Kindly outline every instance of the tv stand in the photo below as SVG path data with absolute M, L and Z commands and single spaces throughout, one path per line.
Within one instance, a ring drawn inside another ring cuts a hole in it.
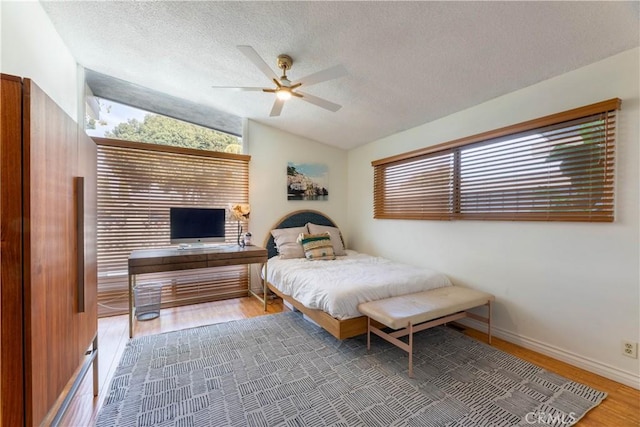
M 266 264 L 268 257 L 266 249 L 258 246 L 248 246 L 242 247 L 230 244 L 221 244 L 208 247 L 188 248 L 184 249 L 178 248 L 172 248 L 141 250 L 136 250 L 131 253 L 128 260 L 129 298 L 129 337 L 133 337 L 134 325 L 133 291 L 136 285 L 136 275 L 172 271 L 219 267 L 237 265 Z M 263 281 L 263 295 L 261 296 L 253 292 L 250 285 L 247 291 L 249 296 L 253 295 L 263 303 L 266 312 L 266 281 Z

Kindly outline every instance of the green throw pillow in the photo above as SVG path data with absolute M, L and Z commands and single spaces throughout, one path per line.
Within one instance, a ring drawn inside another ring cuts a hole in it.
M 310 234 L 300 233 L 297 241 L 302 244 L 305 256 L 309 260 L 332 260 L 336 259 L 335 253 L 330 238 L 330 234 L 328 232 L 320 234 Z

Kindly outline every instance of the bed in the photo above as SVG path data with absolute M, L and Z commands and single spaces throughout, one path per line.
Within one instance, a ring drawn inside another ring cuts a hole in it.
M 357 308 L 360 303 L 428 290 L 453 285 L 444 274 L 360 253 L 347 249 L 332 261 L 310 261 L 304 258 L 296 258 L 282 259 L 276 247 L 276 240 L 270 232 L 265 242 L 269 258 L 266 270 L 266 285 L 272 292 L 340 340 L 367 333 L 367 318 L 360 313 Z M 325 215 L 317 211 L 304 210 L 291 213 L 278 221 L 272 229 L 287 231 L 302 227 L 309 223 L 315 224 L 321 227 L 337 227 L 335 223 Z

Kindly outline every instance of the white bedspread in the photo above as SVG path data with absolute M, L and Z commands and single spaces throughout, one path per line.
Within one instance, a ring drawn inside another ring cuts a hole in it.
M 306 259 L 281 259 L 276 256 L 268 261 L 267 280 L 284 294 L 292 297 L 307 307 L 322 310 L 339 320 L 362 316 L 357 307 L 360 303 L 452 285 L 449 279 L 443 274 L 427 269 L 391 261 L 380 257 L 375 257 L 353 251 L 347 249 L 347 256 L 342 256 L 332 261 L 310 261 Z

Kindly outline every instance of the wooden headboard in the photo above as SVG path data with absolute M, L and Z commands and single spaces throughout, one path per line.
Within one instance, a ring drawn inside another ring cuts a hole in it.
M 270 232 L 271 229 L 277 229 L 295 227 L 301 227 L 310 222 L 319 225 L 323 225 L 337 227 L 337 226 L 331 219 L 321 212 L 313 210 L 300 210 L 288 214 L 283 217 L 270 229 L 268 234 L 266 237 L 264 246 L 268 252 L 268 258 L 278 255 L 274 240 Z

